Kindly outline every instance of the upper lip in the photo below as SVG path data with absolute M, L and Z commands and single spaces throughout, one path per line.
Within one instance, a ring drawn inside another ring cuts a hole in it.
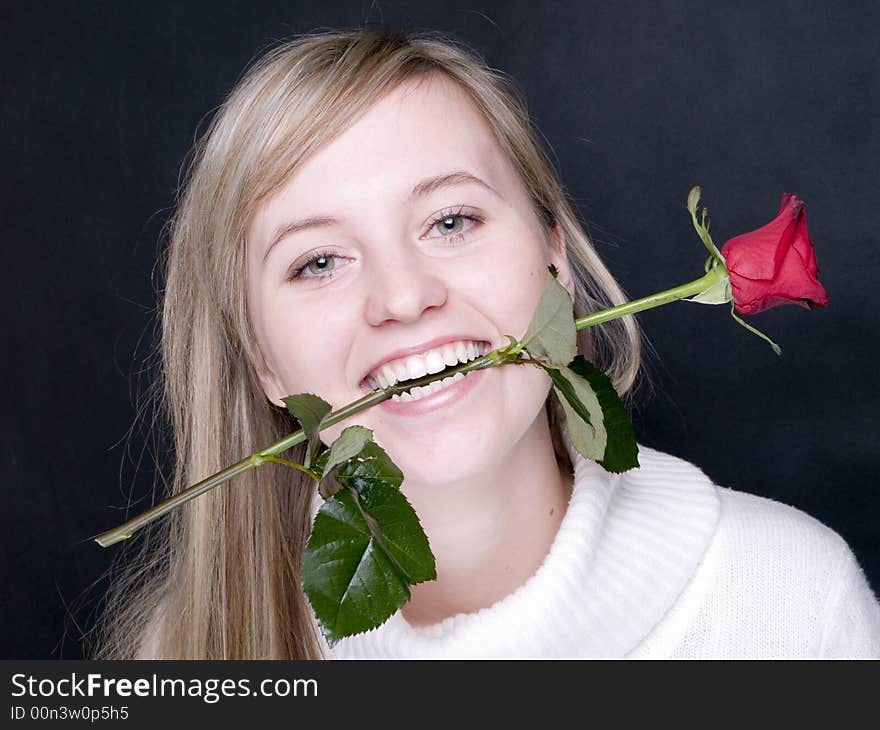
M 428 341 L 409 347 L 396 350 L 386 355 L 367 369 L 361 381 L 361 385 L 365 385 L 368 377 L 386 363 L 402 358 L 413 355 L 418 355 L 451 342 L 462 341 L 489 342 L 490 341 L 478 336 L 466 335 L 460 335 L 446 335 L 440 336 Z

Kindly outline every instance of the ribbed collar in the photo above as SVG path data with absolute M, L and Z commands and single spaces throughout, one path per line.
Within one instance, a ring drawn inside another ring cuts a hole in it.
M 476 612 L 456 615 L 430 626 L 412 627 L 399 611 L 379 628 L 342 640 L 331 650 L 323 646 L 328 658 L 623 657 L 636 648 L 670 609 L 696 570 L 714 534 L 719 516 L 720 502 L 715 484 L 694 464 L 639 444 L 639 468 L 615 475 L 581 456 L 565 439 L 574 467 L 574 485 L 568 508 L 546 558 L 533 576 L 515 591 L 489 607 Z

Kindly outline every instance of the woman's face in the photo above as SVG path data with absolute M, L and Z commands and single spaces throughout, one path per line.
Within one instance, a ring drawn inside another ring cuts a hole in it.
M 545 284 L 548 263 L 556 264 L 560 281 L 571 290 L 569 270 L 556 229 L 549 235 L 538 221 L 525 188 L 496 143 L 486 122 L 460 89 L 442 75 L 404 84 L 382 98 L 342 135 L 310 157 L 255 214 L 248 231 L 248 307 L 269 369 L 259 375 L 268 399 L 282 406 L 282 396 L 304 392 L 316 393 L 337 409 L 372 390 L 364 380 L 391 356 L 390 370 L 400 376 L 438 367 L 438 359 L 463 353 L 452 343 L 482 341 L 494 348 L 508 344 L 507 334 L 523 337 Z M 322 432 L 323 443 L 331 443 L 345 426 L 357 423 L 367 427 L 411 481 L 450 481 L 479 475 L 503 458 L 535 423 L 551 385 L 548 376 L 532 366 L 504 366 L 474 373 L 425 398 L 409 402 L 386 402 Z M 394 356 L 433 351 L 416 360 Z

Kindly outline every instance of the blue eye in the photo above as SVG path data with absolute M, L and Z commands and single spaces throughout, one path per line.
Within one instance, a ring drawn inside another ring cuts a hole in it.
M 336 267 L 334 262 L 337 256 L 331 252 L 327 251 L 320 251 L 313 256 L 302 265 L 292 270 L 287 280 L 293 280 L 299 278 L 330 278 L 333 274 Z M 310 275 L 303 276 L 307 269 Z M 314 263 L 316 268 L 311 268 Z
M 439 237 L 448 239 L 455 242 L 459 241 L 464 237 L 463 233 L 471 228 L 473 225 L 481 222 L 480 218 L 476 216 L 463 214 L 463 207 L 455 211 L 447 211 L 442 213 L 436 218 L 432 222 L 430 230 L 436 229 L 441 232 Z M 466 221 L 471 224 L 463 229 L 462 227 Z M 460 221 L 462 225 L 456 225 Z

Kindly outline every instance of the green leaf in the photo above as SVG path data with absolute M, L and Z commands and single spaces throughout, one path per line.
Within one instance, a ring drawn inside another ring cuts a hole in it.
M 410 598 L 408 583 L 374 538 L 352 491 L 345 489 L 327 499 L 316 516 L 311 535 L 304 556 L 301 575 L 303 587 L 328 644 L 332 646 L 342 638 L 371 629 L 382 624 Z
M 638 467 L 638 448 L 635 433 L 623 403 L 606 375 L 578 354 L 567 366 L 555 371 L 546 367 L 565 411 L 570 440 L 578 452 L 602 465 L 607 471 L 617 473 Z
M 319 485 L 319 493 L 326 499 L 340 489 L 342 481 L 360 490 L 366 485 L 378 482 L 390 484 L 398 489 L 402 483 L 404 476 L 400 469 L 395 465 L 383 448 L 371 439 L 356 456 L 340 464 L 335 467 L 336 479 L 330 473 L 331 469 L 324 469 L 331 451 L 328 447 L 314 461 L 314 472 L 324 475 Z
M 368 485 L 378 483 L 387 483 L 398 489 L 403 481 L 404 475 L 387 454 L 375 441 L 370 440 L 355 458 L 337 466 L 337 479 L 341 482 L 345 482 L 360 490 Z
M 410 598 L 409 585 L 436 578 L 434 558 L 415 512 L 401 491 L 395 485 L 375 480 L 361 481 L 362 490 L 349 486 L 327 499 L 316 517 L 304 558 L 302 573 L 303 586 L 326 639 L 331 646 L 341 638 L 372 629 L 382 624 Z
M 312 466 L 313 471 L 319 475 L 324 473 L 324 469 L 330 452 L 330 448 L 325 448 L 315 457 Z
M 328 473 L 326 476 L 322 476 L 318 484 L 318 491 L 321 497 L 326 500 L 341 489 L 341 485 L 333 478 L 333 475 Z M 319 475 L 323 475 L 325 466 L 330 453 L 330 448 L 325 448 L 315 459 L 313 463 L 313 471 Z
M 345 476 L 337 476 L 341 483 L 352 488 L 351 481 L 357 481 L 358 486 L 355 490 L 365 513 L 373 537 L 411 585 L 436 578 L 435 560 L 415 512 L 402 492 L 396 486 L 376 480 L 348 480 Z
M 404 478 L 403 474 L 383 449 L 371 439 L 358 454 L 335 468 L 335 480 L 342 486 L 354 489 L 370 518 L 375 520 L 373 535 L 381 542 L 392 559 L 412 583 L 434 578 L 434 559 L 414 512 L 401 493 L 399 499 L 389 488 L 399 490 Z M 411 512 L 414 523 L 406 516 Z
M 569 438 L 577 451 L 587 458 L 600 463 L 604 457 L 607 443 L 607 433 L 604 427 L 602 410 L 599 400 L 589 384 L 567 367 L 543 366 L 553 381 L 554 388 L 566 414 L 566 421 Z
M 636 435 L 624 404 L 617 393 L 607 375 L 579 355 L 567 367 L 590 384 L 600 403 L 603 415 L 603 424 L 607 434 L 607 443 L 604 456 L 600 463 L 607 471 L 619 473 L 639 466 Z
M 322 478 L 328 474 L 331 469 L 353 457 L 357 456 L 368 442 L 372 441 L 372 431 L 364 426 L 354 425 L 344 429 L 336 440 L 331 444 L 328 456 L 321 473 Z
M 530 355 L 534 357 L 546 356 L 553 364 L 568 364 L 577 352 L 576 340 L 577 332 L 573 314 L 573 303 L 567 291 L 556 279 L 552 272 L 548 272 L 545 287 L 527 331 L 521 343 Z
M 319 442 L 320 422 L 332 409 L 331 405 L 316 395 L 309 393 L 286 396 L 282 399 L 289 411 L 299 422 L 307 437 L 307 447 L 304 462 L 305 468 L 310 468 L 311 462 Z

